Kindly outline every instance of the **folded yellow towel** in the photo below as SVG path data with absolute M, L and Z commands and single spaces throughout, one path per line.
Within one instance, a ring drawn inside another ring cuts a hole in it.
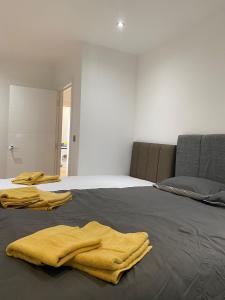
M 126 262 L 129 257 L 143 246 L 146 241 L 148 241 L 148 235 L 146 232 L 128 233 L 124 234 L 117 231 L 107 226 L 101 224 L 95 221 L 93 221 L 83 226 L 83 231 L 95 237 L 101 238 L 102 242 L 101 247 L 98 249 L 89 253 L 84 253 L 80 255 L 75 258 L 76 262 L 83 265 L 109 270 L 116 270 L 122 268 L 126 266 Z
M 1 205 L 5 208 L 10 207 L 18 208 L 26 206 L 30 204 L 34 204 L 40 201 L 40 195 L 38 190 L 34 187 L 29 187 L 25 188 L 21 188 L 11 189 L 0 190 L 0 201 Z
M 100 239 L 93 237 L 78 227 L 73 227 L 62 225 L 46 228 L 35 233 L 15 241 L 8 245 L 6 249 L 6 254 L 26 261 L 32 263 L 36 265 L 42 265 L 44 264 L 56 267 L 58 267 L 62 265 L 79 253 L 80 253 L 94 249 L 100 246 Z
M 40 177 L 36 180 L 35 184 L 42 184 L 47 183 L 56 182 L 60 181 L 60 177 L 57 175 L 44 175 Z
M 28 206 L 28 208 L 32 208 L 34 210 L 51 210 L 56 207 L 60 206 L 69 201 L 72 199 L 72 195 L 70 192 L 58 193 L 51 192 L 38 190 L 39 192 L 40 197 L 40 201 L 37 202 Z
M 72 260 L 68 261 L 67 265 L 69 265 L 73 267 L 86 272 L 101 279 L 111 282 L 115 284 L 119 282 L 121 276 L 124 271 L 129 269 L 139 261 L 151 250 L 152 246 L 149 245 L 148 234 L 145 232 L 130 233 L 124 234 L 117 231 L 107 226 L 102 225 L 94 221 L 83 227 L 83 231 L 89 234 L 93 237 L 101 239 L 101 246 L 97 249 L 76 255 Z
M 69 265 L 81 271 L 88 273 L 88 274 L 105 281 L 110 282 L 114 284 L 117 284 L 125 271 L 130 269 L 142 259 L 152 248 L 150 245 L 146 247 L 147 243 L 146 242 L 145 248 L 143 245 L 142 249 L 143 251 L 136 258 L 130 257 L 129 262 L 126 267 L 116 270 L 113 271 L 89 267 L 76 263 L 74 259 L 72 264 Z
M 46 175 L 42 172 L 25 172 L 23 173 L 22 173 L 13 179 L 12 178 L 12 183 L 18 184 L 29 185 L 41 184 L 60 181 L 60 177 L 57 175 Z
M 42 172 L 24 172 L 22 173 L 13 179 L 12 178 L 12 183 L 23 184 L 28 184 L 26 185 L 30 184 L 30 185 L 34 184 L 36 180 L 40 177 L 44 176 L 44 173 Z
M 51 192 L 38 190 L 36 187 L 26 187 L 24 188 L 18 188 L 14 189 L 0 190 L 0 201 L 1 205 L 5 208 L 30 208 L 34 210 L 51 210 L 56 207 L 60 206 L 72 199 L 72 195 L 70 192 L 58 193 Z

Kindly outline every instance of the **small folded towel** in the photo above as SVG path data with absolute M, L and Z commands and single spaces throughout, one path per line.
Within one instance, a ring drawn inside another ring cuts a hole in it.
M 62 265 L 72 258 L 76 255 L 85 251 L 89 251 L 96 248 L 100 246 L 100 238 L 93 237 L 89 234 L 84 232 L 81 228 L 77 227 L 73 227 L 62 225 L 56 226 L 41 230 L 35 233 L 15 241 L 8 245 L 6 249 L 6 254 L 26 261 L 36 265 L 42 265 L 46 264 L 54 267 L 58 267 Z
M 13 179 L 12 178 L 12 183 L 18 184 L 29 185 L 42 184 L 47 183 L 56 182 L 60 181 L 60 177 L 57 175 L 46 175 L 42 172 L 25 172 L 23 173 L 22 173 Z
M 38 178 L 37 179 L 35 183 L 36 184 L 41 184 L 54 182 L 58 182 L 60 181 L 60 177 L 57 175 L 44 175 Z
M 20 208 L 24 207 L 28 205 L 34 204 L 40 201 L 40 195 L 38 190 L 34 187 L 27 187 L 25 188 L 20 188 L 10 189 L 0 190 L 0 201 L 1 205 L 5 208 Z
M 24 172 L 22 173 L 13 179 L 12 178 L 12 183 L 21 184 L 25 184 L 29 185 L 29 184 L 31 185 L 35 183 L 38 178 L 44 176 L 44 173 L 42 172 Z
M 72 195 L 70 192 L 58 193 L 43 191 L 40 190 L 35 187 L 27 187 L 23 188 L 18 188 L 14 189 L 0 190 L 0 201 L 1 205 L 5 208 L 30 208 L 34 210 L 51 210 L 56 207 L 60 206 L 64 204 L 72 199 Z
M 107 270 L 90 267 L 78 264 L 74 259 L 72 264 L 69 265 L 79 270 L 87 273 L 90 275 L 105 281 L 110 282 L 114 284 L 117 284 L 120 280 L 122 276 L 125 271 L 130 269 L 142 259 L 152 248 L 148 243 L 147 241 L 146 244 L 141 247 L 139 255 L 135 258 L 131 255 L 129 262 L 126 266 L 126 267 L 116 270 L 112 271 L 113 270 Z
M 40 197 L 40 201 L 37 202 L 28 206 L 28 208 L 32 208 L 34 210 L 51 210 L 56 207 L 60 206 L 69 201 L 72 199 L 72 195 L 70 192 L 58 193 L 51 192 L 38 190 L 39 192 Z
M 111 282 L 115 284 L 118 283 L 124 271 L 129 269 L 135 265 L 139 261 L 152 249 L 146 232 L 129 233 L 125 234 L 119 232 L 107 226 L 102 225 L 94 221 L 83 227 L 83 232 L 89 233 L 92 237 L 101 238 L 101 246 L 97 249 L 76 255 L 72 260 L 68 261 L 67 265 L 71 266 L 78 269 L 86 272 L 103 280 Z

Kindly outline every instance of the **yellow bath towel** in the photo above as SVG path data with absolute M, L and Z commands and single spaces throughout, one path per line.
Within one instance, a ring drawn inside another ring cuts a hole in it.
M 31 185 L 35 183 L 38 178 L 44 176 L 44 173 L 42 172 L 24 172 L 22 173 L 13 179 L 12 178 L 12 183 L 20 184 L 24 184 Z
M 40 200 L 40 195 L 38 190 L 34 187 L 25 187 L 27 188 L 22 188 L 10 189 L 0 190 L 0 201 L 1 205 L 5 208 L 10 207 L 18 208 L 22 207 L 39 202 Z
M 101 247 L 98 249 L 89 253 L 84 253 L 80 255 L 75 258 L 76 262 L 82 265 L 90 266 L 91 267 L 109 270 L 116 270 L 121 268 L 126 267 L 126 263 L 128 258 L 143 246 L 148 239 L 148 235 L 146 232 L 128 233 L 124 234 L 117 231 L 107 226 L 101 224 L 95 221 L 93 221 L 83 226 L 83 231 L 88 233 L 95 237 L 101 238 L 102 242 Z
M 45 183 L 56 182 L 60 181 L 60 177 L 57 175 L 46 175 L 42 172 L 25 172 L 23 173 L 22 173 L 13 179 L 12 178 L 12 183 L 18 184 L 29 185 L 43 184 Z
M 54 182 L 58 182 L 60 181 L 60 177 L 57 175 L 44 175 L 40 177 L 36 180 L 35 184 L 41 184 Z
M 1 205 L 5 208 L 30 208 L 34 210 L 51 210 L 56 207 L 60 206 L 64 204 L 72 199 L 72 195 L 70 192 L 58 193 L 43 191 L 40 190 L 35 187 L 27 187 L 23 188 L 18 188 L 14 189 L 0 190 L 0 201 Z
M 40 201 L 36 203 L 29 205 L 28 208 L 32 208 L 34 210 L 51 210 L 56 207 L 60 206 L 64 204 L 72 199 L 72 195 L 70 192 L 58 193 L 51 192 L 38 190 L 39 192 L 40 197 Z
M 83 232 L 83 230 L 78 227 L 73 227 L 62 225 L 57 226 L 44 229 L 39 231 L 35 233 L 15 241 L 8 245 L 6 249 L 6 254 L 26 261 L 36 265 L 42 265 L 46 264 L 54 267 L 58 267 L 62 265 L 79 253 L 80 253 L 94 249 L 100 246 L 100 239 L 93 237 L 87 233 Z
M 105 281 L 115 284 L 117 284 L 125 271 L 130 269 L 142 259 L 152 248 L 150 245 L 146 247 L 147 243 L 146 243 L 145 247 L 142 247 L 143 251 L 135 258 L 134 259 L 131 255 L 129 262 L 126 267 L 116 270 L 113 271 L 109 270 L 99 269 L 85 266 L 77 263 L 73 259 L 73 263 L 69 265 L 81 271 L 88 273 L 88 274 Z
M 101 246 L 97 249 L 84 253 L 78 254 L 70 261 L 67 264 L 73 267 L 86 272 L 101 279 L 117 284 L 123 272 L 129 269 L 144 257 L 152 248 L 149 244 L 148 234 L 145 232 L 130 233 L 124 234 L 117 231 L 107 226 L 102 225 L 94 221 L 83 227 L 83 231 L 89 234 L 93 237 L 97 237 L 101 239 Z

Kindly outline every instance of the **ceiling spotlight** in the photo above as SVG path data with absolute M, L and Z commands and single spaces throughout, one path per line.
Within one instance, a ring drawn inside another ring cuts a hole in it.
M 118 21 L 117 23 L 117 27 L 119 30 L 123 30 L 125 27 L 125 23 L 122 21 Z

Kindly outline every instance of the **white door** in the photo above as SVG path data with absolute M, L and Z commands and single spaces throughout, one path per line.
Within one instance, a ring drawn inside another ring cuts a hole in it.
M 58 95 L 57 91 L 24 87 L 18 86 L 10 86 L 9 122 L 8 133 L 8 145 L 7 168 L 7 177 L 13 177 L 24 171 L 42 171 L 51 174 L 55 174 L 57 169 L 57 143 L 58 135 L 57 131 L 58 101 Z

